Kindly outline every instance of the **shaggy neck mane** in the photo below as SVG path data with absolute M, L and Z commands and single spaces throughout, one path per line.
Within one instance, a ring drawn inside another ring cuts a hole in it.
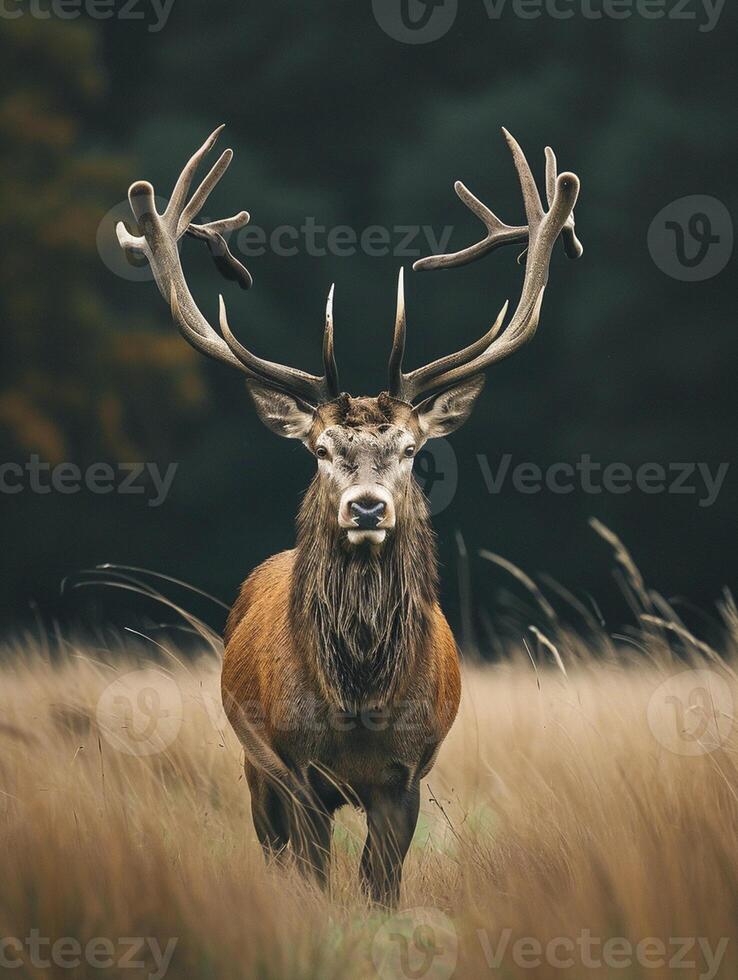
M 298 517 L 297 553 L 292 584 L 292 614 L 298 636 L 308 639 L 307 647 L 325 694 L 335 706 L 356 712 L 364 707 L 383 706 L 401 696 L 428 632 L 433 607 L 437 596 L 437 563 L 434 537 L 424 496 L 412 478 L 405 498 L 397 504 L 397 525 L 379 549 L 368 545 L 350 546 L 337 524 L 335 507 L 316 477 L 307 493 Z

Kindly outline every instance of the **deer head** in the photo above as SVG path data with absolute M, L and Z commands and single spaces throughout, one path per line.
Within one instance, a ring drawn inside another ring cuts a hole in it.
M 579 192 L 579 179 L 572 173 L 557 174 L 556 158 L 549 147 L 546 151 L 546 182 L 548 209 L 544 210 L 534 178 L 522 150 L 510 134 L 504 131 L 519 177 L 527 220 L 524 226 L 507 226 L 460 182 L 455 185 L 458 196 L 484 223 L 488 233 L 482 241 L 456 253 L 431 257 L 415 262 L 415 270 L 453 267 L 477 260 L 504 244 L 526 244 L 525 274 L 520 300 L 506 328 L 507 303 L 488 333 L 471 345 L 407 373 L 403 371 L 406 325 L 403 272 L 399 278 L 395 332 L 390 356 L 388 389 L 375 398 L 353 397 L 340 391 L 334 351 L 333 320 L 333 287 L 328 295 L 323 344 L 324 374 L 318 376 L 258 357 L 239 341 L 230 328 L 222 295 L 220 299 L 220 333 L 214 329 L 197 307 L 185 280 L 177 244 L 185 234 L 205 240 L 222 272 L 248 289 L 252 283 L 250 274 L 229 251 L 224 235 L 249 223 L 248 213 L 201 225 L 192 223 L 233 158 L 231 149 L 225 151 L 187 202 L 194 173 L 222 130 L 220 126 L 191 158 L 179 177 L 163 215 L 156 211 L 153 186 L 143 180 L 132 184 L 128 195 L 141 235 L 132 236 L 121 221 L 116 228 L 121 247 L 147 257 L 161 293 L 170 304 L 174 320 L 186 340 L 198 350 L 242 371 L 259 417 L 276 434 L 301 441 L 316 458 L 321 491 L 331 502 L 335 520 L 348 547 L 366 544 L 379 548 L 394 530 L 408 498 L 414 457 L 427 440 L 450 434 L 467 420 L 483 387 L 486 368 L 512 354 L 531 339 L 537 329 L 552 250 L 560 235 L 569 258 L 580 258 L 583 249 L 575 235 L 573 211 Z

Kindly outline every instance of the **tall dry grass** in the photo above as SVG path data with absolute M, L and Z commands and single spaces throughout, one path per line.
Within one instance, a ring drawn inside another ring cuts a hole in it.
M 26 939 L 35 928 L 44 939 L 109 940 L 104 969 L 88 961 L 77 967 L 41 966 L 29 946 L 3 947 L 8 977 L 156 975 L 158 964 L 147 943 L 145 966 L 130 968 L 121 961 L 133 955 L 125 937 L 153 937 L 164 951 L 170 938 L 178 939 L 166 975 L 173 978 L 314 978 L 433 977 L 487 977 L 738 977 L 738 733 L 733 722 L 738 686 L 732 667 L 738 644 L 735 608 L 726 596 L 724 658 L 690 633 L 663 600 L 646 589 L 624 549 L 617 555 L 638 620 L 627 644 L 605 636 L 583 638 L 559 626 L 553 606 L 520 649 L 496 666 L 466 666 L 461 713 L 424 788 L 420 824 L 406 863 L 402 908 L 420 910 L 394 917 L 367 907 L 356 882 L 363 819 L 351 810 L 341 811 L 334 835 L 334 868 L 330 894 L 321 893 L 290 869 L 266 868 L 252 828 L 240 748 L 219 711 L 217 649 L 185 661 L 175 650 L 131 638 L 120 651 L 67 642 L 63 656 L 25 642 L 5 649 L 0 670 L 0 937 Z

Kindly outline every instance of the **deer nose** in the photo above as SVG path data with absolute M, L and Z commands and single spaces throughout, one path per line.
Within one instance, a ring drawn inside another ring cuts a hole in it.
M 358 529 L 365 530 L 375 529 L 385 515 L 386 507 L 384 501 L 370 502 L 365 501 L 361 502 L 353 501 L 350 506 L 351 517 L 353 522 Z

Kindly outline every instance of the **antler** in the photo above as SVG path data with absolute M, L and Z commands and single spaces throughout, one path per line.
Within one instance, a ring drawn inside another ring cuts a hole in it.
M 233 217 L 201 224 L 192 223 L 233 159 L 232 149 L 225 150 L 187 202 L 190 186 L 200 163 L 213 146 L 224 126 L 213 132 L 182 170 L 165 211 L 157 213 L 153 186 L 145 181 L 137 181 L 129 188 L 129 201 L 140 230 L 141 236 L 131 235 L 122 221 L 118 223 L 116 230 L 121 247 L 147 258 L 161 294 L 171 307 L 173 317 L 184 338 L 199 351 L 241 370 L 250 378 L 292 394 L 315 405 L 339 395 L 338 379 L 333 343 L 333 287 L 329 293 L 324 334 L 323 355 L 325 374 L 320 377 L 258 357 L 241 344 L 232 333 L 227 323 L 224 301 L 220 296 L 220 322 L 223 336 L 219 335 L 198 308 L 187 285 L 178 250 L 178 241 L 186 234 L 206 240 L 219 267 L 226 277 L 238 281 L 244 289 L 251 286 L 252 278 L 246 269 L 229 251 L 223 234 L 247 225 L 251 217 L 244 210 Z
M 507 357 L 532 338 L 536 331 L 553 248 L 557 239 L 562 236 L 566 253 L 571 258 L 580 258 L 584 250 L 576 236 L 573 210 L 578 197 L 580 182 L 574 174 L 568 172 L 558 175 L 556 158 L 551 148 L 546 148 L 546 182 L 548 211 L 544 211 L 536 184 L 527 161 L 519 145 L 507 130 L 503 130 L 518 173 L 526 212 L 527 226 L 511 226 L 504 223 L 460 182 L 455 183 L 456 194 L 487 227 L 487 236 L 481 241 L 456 253 L 432 256 L 414 263 L 414 270 L 449 268 L 473 262 L 505 244 L 528 242 L 524 281 L 520 300 L 507 328 L 500 333 L 508 308 L 507 302 L 487 334 L 463 350 L 446 356 L 406 374 L 402 370 L 406 331 L 403 272 L 400 273 L 395 331 L 389 370 L 389 393 L 401 399 L 410 402 L 427 393 L 449 387 L 483 371 L 493 363 Z

